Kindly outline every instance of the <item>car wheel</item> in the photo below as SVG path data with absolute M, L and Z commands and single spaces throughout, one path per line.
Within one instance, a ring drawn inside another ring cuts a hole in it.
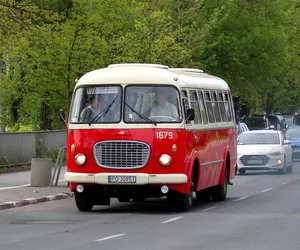
M 283 168 L 279 170 L 279 173 L 283 175 L 287 173 L 286 162 L 286 158 L 284 158 Z

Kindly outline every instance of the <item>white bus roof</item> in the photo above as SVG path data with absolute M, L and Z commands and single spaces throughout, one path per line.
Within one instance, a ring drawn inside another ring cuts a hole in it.
M 82 76 L 76 84 L 76 87 L 83 85 L 91 85 L 114 84 L 168 84 L 173 85 L 179 88 L 189 87 L 190 88 L 216 89 L 223 90 L 231 90 L 227 84 L 223 79 L 201 72 L 197 69 L 170 69 L 166 66 L 157 64 L 135 64 L 116 64 L 110 65 L 106 68 L 99 69 L 89 72 Z

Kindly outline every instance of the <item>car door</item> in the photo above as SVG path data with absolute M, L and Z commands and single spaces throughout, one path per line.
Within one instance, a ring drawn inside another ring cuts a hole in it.
M 281 131 L 280 134 L 280 135 L 283 146 L 285 152 L 286 160 L 287 165 L 290 165 L 292 161 L 292 149 L 291 144 L 283 144 L 284 140 L 287 140 L 285 136 Z

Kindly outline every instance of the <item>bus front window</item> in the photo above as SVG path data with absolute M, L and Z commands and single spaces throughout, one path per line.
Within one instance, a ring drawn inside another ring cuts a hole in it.
M 72 108 L 70 115 L 70 123 L 89 123 L 87 124 L 96 123 L 119 123 L 121 119 L 121 98 L 122 88 L 119 86 L 88 86 L 86 87 L 81 87 L 77 88 L 73 99 Z
M 127 124 L 128 122 L 141 123 L 148 123 L 145 117 L 157 123 L 182 122 L 182 116 L 180 106 L 179 92 L 175 87 L 171 86 L 155 86 L 157 87 L 141 85 L 139 86 L 135 85 L 133 86 L 127 86 L 125 89 L 125 109 L 124 120 Z

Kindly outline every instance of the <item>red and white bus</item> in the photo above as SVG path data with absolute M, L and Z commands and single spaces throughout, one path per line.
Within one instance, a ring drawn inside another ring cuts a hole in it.
M 110 205 L 110 199 L 115 197 L 121 202 L 141 202 L 148 198 L 166 197 L 169 202 L 186 212 L 192 205 L 194 192 L 198 200 L 224 201 L 227 195 L 227 186 L 235 176 L 237 154 L 235 118 L 230 88 L 224 80 L 205 73 L 201 70 L 195 69 L 170 68 L 164 65 L 148 64 L 116 64 L 90 72 L 81 77 L 75 86 L 68 123 L 68 143 L 67 147 L 68 169 L 64 179 L 69 183 L 70 190 L 74 191 L 76 204 L 79 211 L 89 211 L 96 205 Z

